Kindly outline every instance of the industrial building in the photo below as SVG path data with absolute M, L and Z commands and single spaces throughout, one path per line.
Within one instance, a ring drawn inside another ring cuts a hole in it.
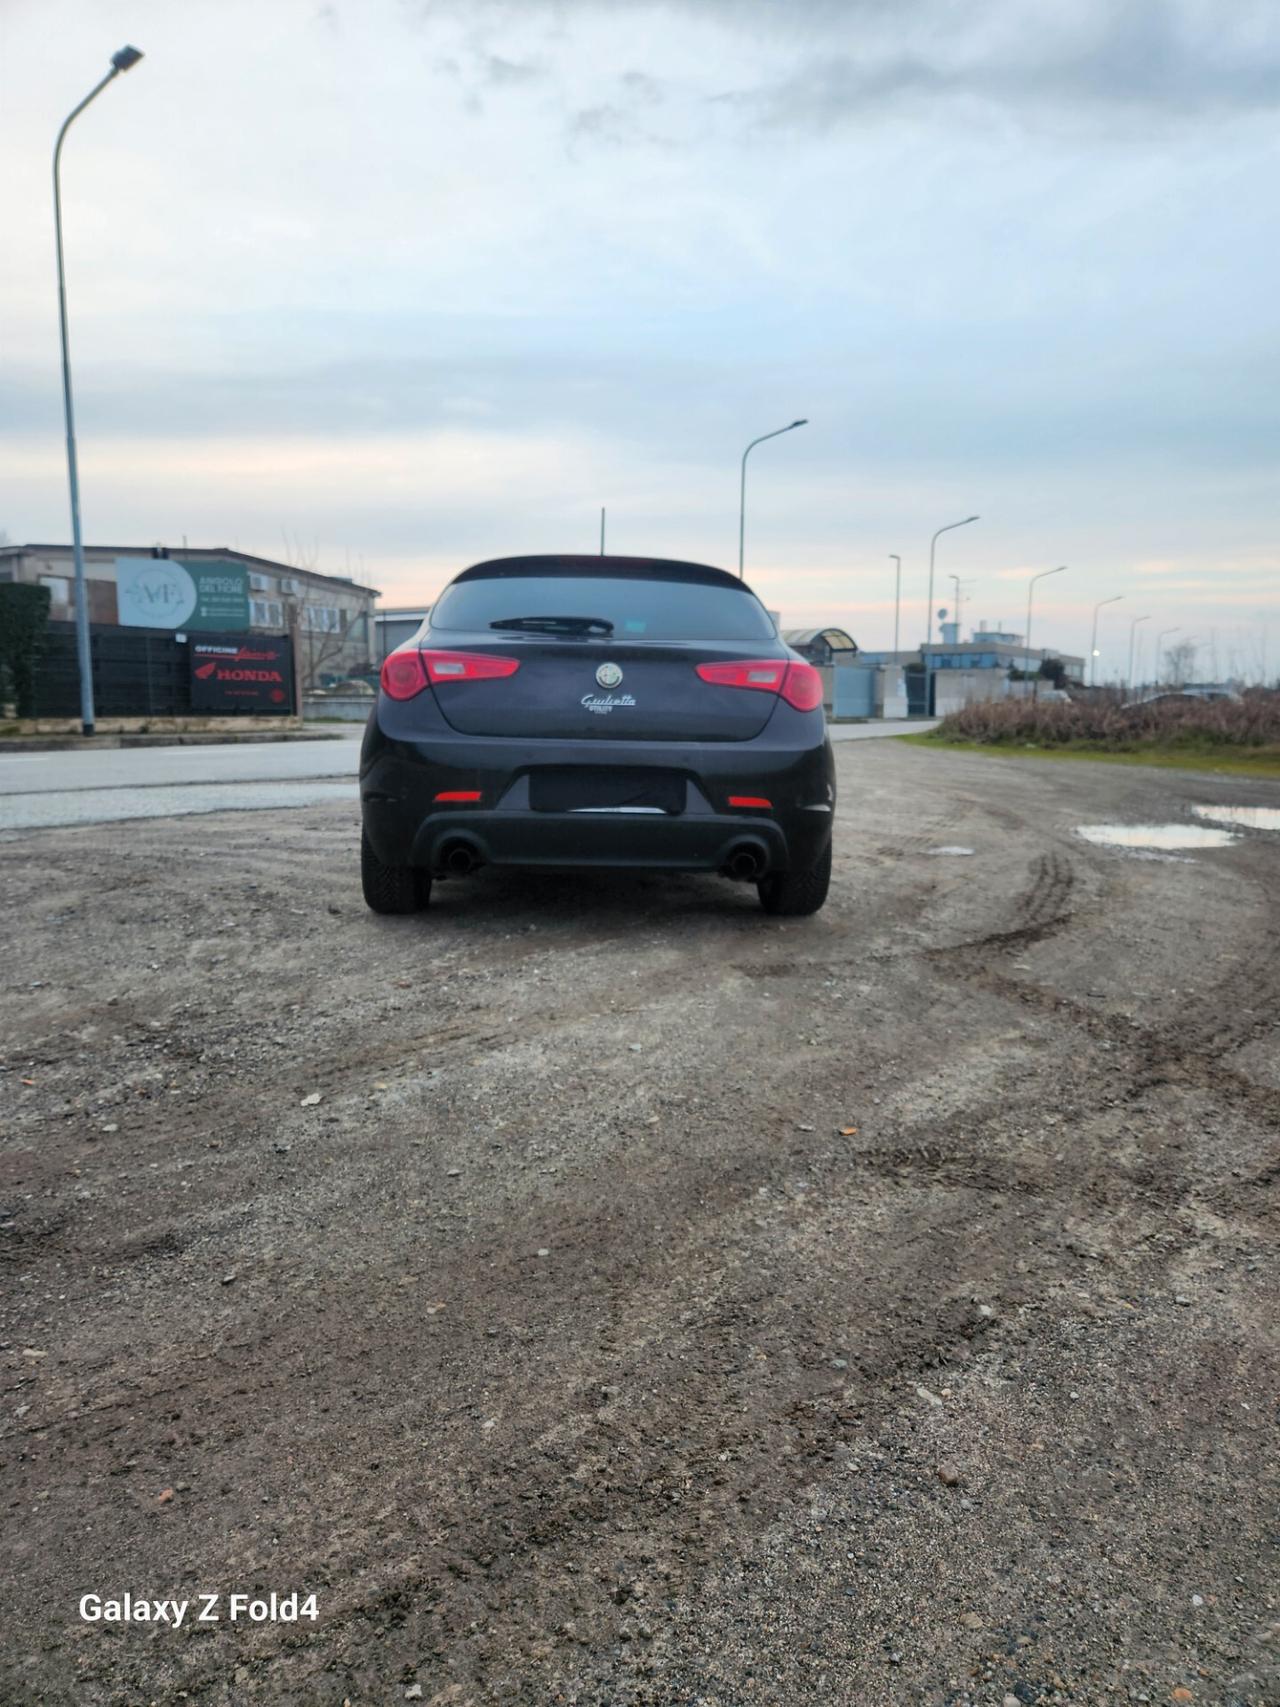
M 94 628 L 225 634 L 252 633 L 293 636 L 302 684 L 309 691 L 345 677 L 376 671 L 374 605 L 378 591 L 352 581 L 222 547 L 86 546 L 84 551 L 89 619 Z M 73 551 L 71 545 L 25 544 L 0 547 L 0 579 L 47 586 L 51 596 L 50 623 L 72 623 L 76 613 Z

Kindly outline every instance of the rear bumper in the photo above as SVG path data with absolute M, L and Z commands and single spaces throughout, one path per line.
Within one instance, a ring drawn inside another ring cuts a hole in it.
M 799 747 L 776 740 L 694 746 L 665 743 L 593 743 L 589 755 L 577 744 L 461 738 L 408 742 L 387 737 L 374 714 L 362 754 L 361 789 L 364 829 L 379 859 L 439 872 L 458 843 L 472 850 L 477 861 L 495 865 L 567 869 L 599 867 L 695 871 L 721 871 L 743 846 L 756 852 L 762 872 L 805 868 L 815 863 L 831 837 L 835 801 L 832 753 L 826 738 Z M 677 767 L 690 778 L 686 809 L 679 814 L 533 811 L 528 804 L 528 772 L 539 767 L 576 763 Z M 768 797 L 771 810 L 726 808 L 730 793 Z M 436 802 L 437 793 L 479 790 L 483 801 L 475 806 Z
M 796 850 L 796 837 L 789 840 L 779 823 L 745 815 L 731 819 L 714 815 L 644 816 L 574 813 L 475 811 L 432 815 L 419 826 L 408 863 L 438 872 L 444 869 L 449 852 L 461 846 L 472 851 L 478 864 L 565 869 L 599 867 L 708 871 L 723 870 L 736 853 L 749 849 L 757 856 L 760 872 L 785 869 Z

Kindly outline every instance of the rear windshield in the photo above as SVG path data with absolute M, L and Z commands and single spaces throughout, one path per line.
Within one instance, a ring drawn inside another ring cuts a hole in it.
M 554 617 L 597 618 L 612 624 L 614 638 L 640 640 L 769 640 L 775 637 L 774 624 L 755 595 L 748 590 L 684 581 L 559 575 L 543 577 L 521 575 L 458 581 L 446 589 L 432 608 L 429 625 L 434 629 L 481 631 L 494 623 L 523 618 Z

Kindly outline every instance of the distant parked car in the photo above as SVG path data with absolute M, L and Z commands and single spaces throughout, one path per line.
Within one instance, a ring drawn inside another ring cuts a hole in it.
M 434 877 L 464 875 L 483 864 L 553 868 L 621 868 L 716 872 L 755 884 L 766 913 L 814 914 L 826 901 L 831 869 L 836 784 L 819 672 L 782 641 L 768 612 L 740 579 L 720 569 L 674 561 L 595 556 L 497 559 L 465 570 L 441 594 L 419 632 L 387 657 L 361 756 L 363 892 L 369 907 L 380 913 L 410 913 L 427 902 Z
M 1190 685 L 1184 688 L 1158 691 L 1128 702 L 1122 709 L 1129 710 L 1152 705 L 1223 701 L 1241 702 L 1242 697 L 1236 690 L 1226 685 L 1207 684 L 1203 685 Z

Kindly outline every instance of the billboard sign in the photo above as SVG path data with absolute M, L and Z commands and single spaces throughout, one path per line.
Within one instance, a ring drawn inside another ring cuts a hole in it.
M 239 632 L 248 628 L 250 617 L 248 572 L 241 566 L 225 560 L 188 565 L 176 559 L 118 557 L 115 562 L 118 620 L 121 626 L 178 629 L 200 632 Z
M 291 645 L 287 637 L 253 637 L 245 640 L 232 634 L 188 642 L 191 665 L 191 708 L 194 713 L 229 714 L 244 712 L 286 716 L 294 711 Z

